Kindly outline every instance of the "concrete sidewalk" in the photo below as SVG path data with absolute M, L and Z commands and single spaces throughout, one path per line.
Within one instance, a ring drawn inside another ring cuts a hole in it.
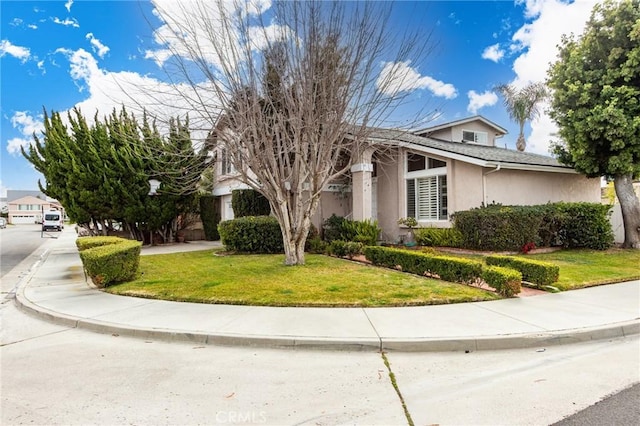
M 418 307 L 386 308 L 287 308 L 197 304 L 144 299 L 111 295 L 92 288 L 86 282 L 75 243 L 76 235 L 71 229 L 43 245 L 41 259 L 21 281 L 16 290 L 16 303 L 24 310 L 53 322 L 103 333 L 135 336 L 140 338 L 196 342 L 203 344 L 246 345 L 275 347 L 386 351 L 471 351 L 537 347 L 627 336 L 640 333 L 640 280 L 560 293 L 495 301 Z M 216 244 L 208 242 L 193 242 L 172 246 L 142 248 L 144 254 L 206 249 Z

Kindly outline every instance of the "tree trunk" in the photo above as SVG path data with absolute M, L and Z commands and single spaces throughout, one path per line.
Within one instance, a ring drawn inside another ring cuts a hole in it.
M 525 138 L 523 133 L 520 133 L 516 143 L 516 147 L 518 151 L 524 152 L 526 148 L 526 143 Z
M 625 239 L 623 245 L 624 248 L 631 248 L 640 249 L 640 201 L 634 191 L 633 184 L 633 179 L 631 174 L 615 176 L 614 183 L 616 194 L 620 203 L 622 214 L 625 233 Z

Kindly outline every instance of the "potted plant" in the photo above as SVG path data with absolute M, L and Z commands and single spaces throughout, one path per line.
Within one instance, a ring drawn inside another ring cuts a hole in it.
M 404 245 L 408 247 L 412 247 L 416 245 L 416 243 L 413 228 L 418 226 L 417 220 L 413 217 L 408 217 L 404 218 L 400 218 L 398 221 L 398 224 L 409 228 L 409 232 L 407 234 L 406 239 L 404 239 Z

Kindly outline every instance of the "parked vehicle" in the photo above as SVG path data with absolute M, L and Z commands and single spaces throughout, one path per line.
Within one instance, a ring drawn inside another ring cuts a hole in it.
M 5 228 L 6 228 L 7 222 L 6 218 L 0 217 L 0 229 Z
M 64 228 L 63 217 L 61 212 L 56 210 L 51 210 L 45 212 L 43 216 L 42 227 L 42 231 L 53 230 L 58 231 L 62 231 Z

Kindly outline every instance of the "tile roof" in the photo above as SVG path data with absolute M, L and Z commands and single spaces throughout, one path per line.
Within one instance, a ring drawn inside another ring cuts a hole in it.
M 375 128 L 369 134 L 369 138 L 387 143 L 399 145 L 410 144 L 433 149 L 441 152 L 443 156 L 450 154 L 466 157 L 470 160 L 477 160 L 488 163 L 487 167 L 499 164 L 510 165 L 514 168 L 527 168 L 527 166 L 534 166 L 551 167 L 560 169 L 573 170 L 570 166 L 562 165 L 554 158 L 548 156 L 496 147 L 441 140 L 434 138 L 418 136 L 402 130 Z

